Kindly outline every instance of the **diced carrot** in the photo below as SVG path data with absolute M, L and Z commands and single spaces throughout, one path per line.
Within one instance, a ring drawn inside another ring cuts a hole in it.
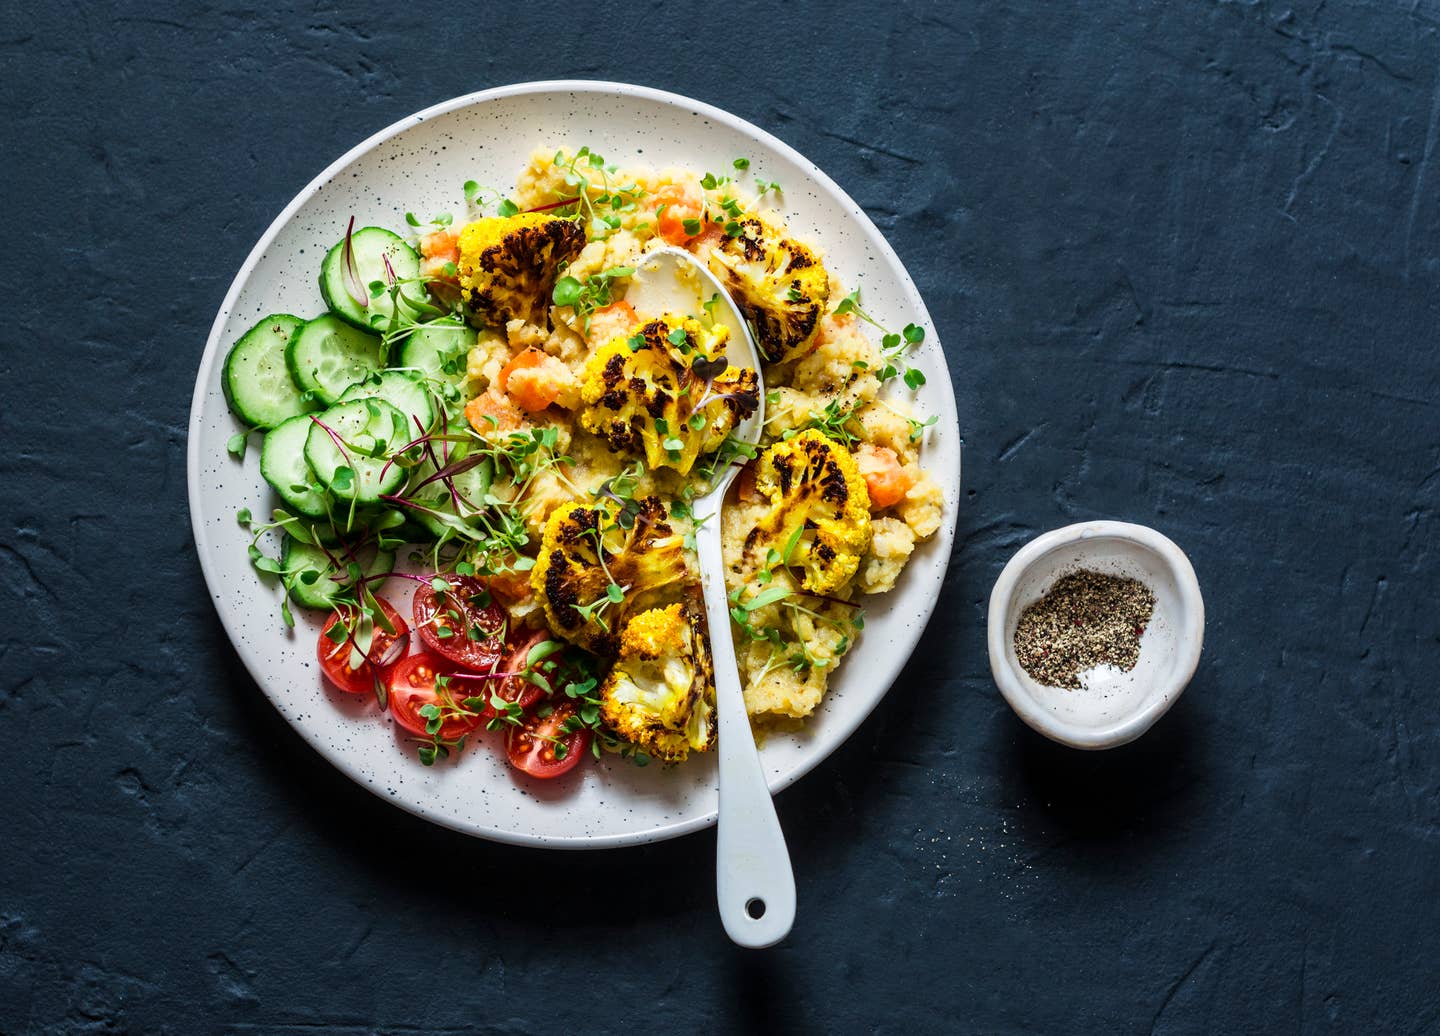
M 459 262 L 458 233 L 447 228 L 425 236 L 420 241 L 420 250 L 422 258 L 421 272 L 424 277 L 433 280 L 447 279 L 446 265 Z
M 619 335 L 628 335 L 639 321 L 636 311 L 628 302 L 621 300 L 596 310 L 591 316 L 587 339 L 591 345 L 600 345 Z
M 511 400 L 493 388 L 471 400 L 465 406 L 465 415 L 468 422 L 476 431 L 482 434 L 513 431 L 521 427 L 524 420 L 524 414 Z
M 866 443 L 859 446 L 855 451 L 856 466 L 865 481 L 873 510 L 882 510 L 898 503 L 914 484 L 914 479 L 905 471 L 893 449 Z
M 706 249 L 714 248 L 725 238 L 721 224 L 707 221 L 699 235 L 690 239 L 684 246 L 693 253 L 701 253 Z
M 510 376 L 517 371 L 541 366 L 547 358 L 547 354 L 532 346 L 524 349 L 509 360 L 501 370 L 498 380 L 498 388 L 502 391 L 508 391 Z
M 549 372 L 542 367 L 517 370 L 508 382 L 508 395 L 525 410 L 530 413 L 538 413 L 555 403 L 560 393 L 560 386 Z
M 498 380 L 499 388 L 529 413 L 541 412 L 557 401 L 562 389 L 562 381 L 569 372 L 562 362 L 531 346 L 522 351 L 510 360 L 501 371 Z
M 662 188 L 654 194 L 653 200 L 659 213 L 656 223 L 658 233 L 668 244 L 683 245 L 690 238 L 683 226 L 685 219 L 698 219 L 701 209 L 699 199 L 681 185 L 673 184 Z
M 446 228 L 427 235 L 420 240 L 420 250 L 423 257 L 454 261 L 459 260 L 458 233 L 452 229 Z
M 693 248 L 701 238 L 713 243 L 721 232 L 719 224 L 707 220 L 692 233 L 684 227 L 687 220 L 699 221 L 703 210 L 703 200 L 694 190 L 678 184 L 672 184 L 658 190 L 653 197 L 657 211 L 662 209 L 657 218 L 656 225 L 659 236 L 671 245 Z

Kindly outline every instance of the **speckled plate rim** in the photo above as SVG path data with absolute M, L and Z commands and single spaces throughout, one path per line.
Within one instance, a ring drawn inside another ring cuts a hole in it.
M 898 255 L 858 204 L 815 164 L 772 134 L 722 109 L 678 94 L 647 87 L 599 80 L 551 80 L 508 85 L 467 94 L 433 106 L 394 123 L 349 150 L 306 185 L 277 216 L 251 250 L 231 284 L 210 331 L 197 374 L 188 426 L 187 479 L 192 531 L 201 568 L 226 634 L 258 688 L 307 743 L 359 786 L 424 820 L 473 836 L 508 844 L 556 849 L 599 849 L 641 844 L 682 836 L 714 825 L 718 810 L 640 831 L 558 838 L 457 820 L 428 810 L 424 803 L 385 794 L 336 753 L 313 731 L 284 712 L 264 679 L 255 648 L 249 640 L 237 636 L 221 602 L 219 575 L 211 563 L 201 495 L 199 435 L 203 411 L 216 366 L 222 359 L 221 336 L 243 288 L 274 239 L 306 203 L 330 181 L 377 146 L 426 121 L 468 107 L 520 95 L 559 92 L 629 96 L 679 108 L 716 121 L 784 155 L 805 171 L 814 186 L 825 192 L 850 213 L 855 225 L 892 271 L 920 325 L 935 327 L 920 295 Z M 935 392 L 941 426 L 957 438 L 953 467 L 945 470 L 926 464 L 944 490 L 947 513 L 928 548 L 945 560 L 932 587 L 918 599 L 912 641 L 904 650 L 879 653 L 868 661 L 877 678 L 877 691 L 809 743 L 804 757 L 785 771 L 770 771 L 769 785 L 773 794 L 790 786 L 824 760 L 860 726 L 887 693 L 918 645 L 935 608 L 951 554 L 957 522 L 962 448 L 953 384 L 937 337 L 933 344 L 934 363 L 945 376 L 943 390 Z

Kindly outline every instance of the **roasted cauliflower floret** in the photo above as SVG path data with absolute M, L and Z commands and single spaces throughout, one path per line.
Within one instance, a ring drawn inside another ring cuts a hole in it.
M 849 450 L 815 430 L 807 430 L 769 446 L 760 453 L 756 468 L 755 491 L 769 506 L 745 541 L 746 553 L 778 551 L 785 564 L 802 570 L 802 588 L 815 593 L 832 594 L 848 585 L 871 541 L 868 491 Z
M 701 623 L 702 610 L 689 603 L 677 603 L 636 614 L 625 626 L 620 637 L 618 657 L 600 689 L 601 721 L 614 733 L 663 761 L 682 761 L 691 750 L 706 752 L 714 746 L 716 734 L 713 674 L 707 637 Z
M 623 629 L 627 618 L 654 602 L 660 591 L 690 578 L 690 567 L 682 536 L 671 526 L 666 506 L 654 496 L 623 504 L 608 500 L 557 507 L 545 523 L 539 554 L 531 574 L 531 585 L 542 602 L 552 630 L 598 655 L 613 656 L 619 644 L 618 630 Z
M 729 332 L 722 324 L 707 328 L 697 320 L 670 315 L 644 324 L 633 336 L 618 335 L 590 354 L 582 378 L 580 419 L 582 427 L 602 438 L 614 453 L 644 458 L 649 468 L 668 467 L 683 475 L 689 472 L 700 455 L 717 450 L 737 421 L 755 412 L 759 404 L 757 372 L 726 364 L 723 351 Z
M 814 251 L 789 236 L 783 228 L 756 215 L 739 221 L 739 234 L 723 238 L 710 253 L 709 267 L 733 295 L 736 303 L 756 329 L 758 346 L 768 362 L 781 362 L 795 357 L 813 342 L 830 295 L 829 277 Z
M 562 265 L 574 259 L 585 245 L 585 232 L 574 221 L 543 213 L 522 213 L 514 216 L 485 218 L 467 224 L 460 233 L 458 275 L 462 297 L 468 307 L 486 326 L 502 327 L 510 320 L 522 320 L 535 325 L 545 325 L 552 291 Z

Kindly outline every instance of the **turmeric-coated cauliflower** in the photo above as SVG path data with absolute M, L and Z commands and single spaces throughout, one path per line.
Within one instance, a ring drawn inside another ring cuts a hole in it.
M 727 365 L 723 352 L 729 330 L 722 325 L 707 327 L 693 318 L 669 315 L 646 323 L 632 336 L 618 335 L 590 354 L 582 379 L 580 420 L 583 428 L 601 437 L 612 451 L 629 456 L 643 456 L 649 468 L 668 467 L 683 475 L 689 472 L 700 455 L 717 450 L 738 420 L 755 412 L 759 405 L 757 372 Z
M 682 536 L 669 524 L 667 508 L 656 496 L 619 504 L 609 499 L 557 507 L 546 521 L 539 554 L 531 574 L 531 585 L 542 601 L 550 627 L 557 633 L 599 655 L 613 655 L 619 644 L 618 633 L 628 617 L 654 601 L 658 591 L 690 578 L 690 567 Z
M 468 307 L 488 326 L 501 327 L 514 318 L 543 326 L 561 265 L 574 260 L 586 243 L 584 230 L 574 221 L 543 213 L 522 213 L 514 216 L 485 218 L 466 224 L 459 236 L 458 276 L 463 298 Z
M 827 595 L 843 588 L 853 577 L 871 541 L 868 491 L 852 456 L 844 446 L 811 429 L 767 446 L 760 454 L 756 464 L 755 491 L 769 505 L 745 540 L 746 552 L 777 550 L 784 564 L 801 568 L 803 589 Z
M 781 362 L 795 357 L 813 342 L 830 295 L 829 277 L 813 250 L 790 237 L 784 228 L 756 215 L 738 221 L 739 233 L 722 238 L 711 252 L 708 267 L 725 285 L 756 331 L 757 345 L 769 362 Z
M 599 691 L 601 720 L 612 732 L 663 761 L 682 761 L 691 750 L 708 751 L 716 742 L 715 705 L 711 659 L 700 608 L 689 602 L 645 611 L 633 616 L 621 632 L 618 657 Z

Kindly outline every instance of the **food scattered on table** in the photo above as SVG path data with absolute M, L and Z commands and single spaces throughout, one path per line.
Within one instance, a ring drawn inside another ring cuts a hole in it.
M 748 711 L 757 721 L 790 722 L 811 715 L 863 628 L 863 595 L 891 591 L 913 551 L 941 525 L 942 490 L 920 464 L 927 419 L 914 414 L 906 398 L 925 381 L 908 356 L 925 337 L 922 327 L 884 328 L 776 211 L 782 192 L 738 158 L 727 174 L 617 167 L 585 148 L 535 154 L 512 193 L 465 183 L 465 217 L 406 215 L 408 234 L 350 224 L 322 262 L 321 291 L 328 312 L 311 319 L 270 315 L 237 342 L 223 371 L 226 396 L 244 427 L 230 445 L 242 457 L 249 433 L 264 429 L 260 472 L 279 498 L 267 522 L 242 511 L 255 569 L 282 584 L 290 603 L 330 613 L 317 650 L 327 680 L 343 693 L 373 694 L 432 764 L 482 729 L 504 732 L 510 762 L 532 776 L 553 777 L 604 751 L 674 763 L 715 746 L 714 689 L 693 553 L 693 502 L 728 465 L 744 466 L 722 528 L 731 613 Z M 730 434 L 760 403 L 757 372 L 727 362 L 728 329 L 698 297 L 692 312 L 638 313 L 625 296 L 643 254 L 662 245 L 689 249 L 731 292 L 764 355 L 766 427 L 758 450 Z M 414 584 L 411 626 L 376 591 L 397 577 Z
M 1084 569 L 1061 576 L 1048 592 L 1021 613 L 1014 635 L 1015 654 L 1023 670 L 1039 683 L 1056 688 L 1081 689 L 1083 674 L 1103 665 L 1130 672 L 1139 660 L 1141 638 L 1154 613 L 1155 594 L 1140 580 Z

